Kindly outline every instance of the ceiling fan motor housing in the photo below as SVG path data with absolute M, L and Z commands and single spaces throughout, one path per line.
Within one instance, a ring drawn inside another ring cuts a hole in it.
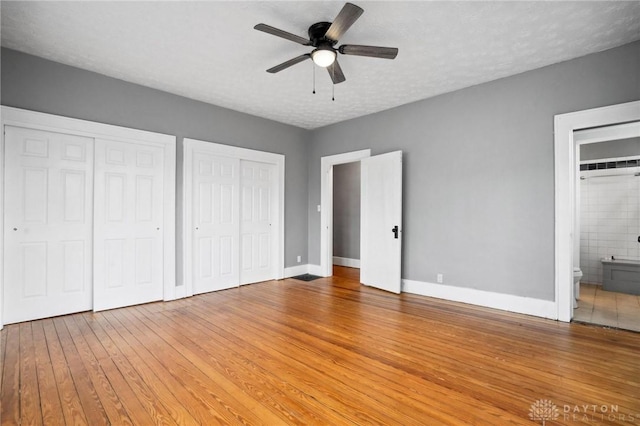
M 308 30 L 309 37 L 312 46 L 317 47 L 324 45 L 332 46 L 336 44 L 338 40 L 332 40 L 325 37 L 325 35 L 332 23 L 330 22 L 319 22 L 310 26 Z

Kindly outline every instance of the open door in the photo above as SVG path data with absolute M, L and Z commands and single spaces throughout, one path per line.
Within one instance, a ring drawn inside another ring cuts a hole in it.
M 401 293 L 402 203 L 402 151 L 393 152 L 367 158 L 361 160 L 361 264 L 360 277 L 361 283 L 395 293 Z

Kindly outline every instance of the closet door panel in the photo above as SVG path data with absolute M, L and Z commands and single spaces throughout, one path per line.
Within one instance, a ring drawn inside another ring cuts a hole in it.
M 91 259 L 93 175 L 92 171 L 93 149 L 93 139 L 73 135 L 9 126 L 5 126 L 5 234 L 3 314 L 5 324 L 77 312 L 92 309 L 92 268 Z
M 216 156 L 194 151 L 192 178 L 193 198 L 192 215 L 192 248 L 193 292 L 196 294 L 239 286 L 239 274 L 238 270 L 239 260 L 239 223 L 238 210 L 239 188 L 239 159 Z
M 152 144 L 115 141 L 96 139 L 94 215 L 95 226 L 94 239 L 94 310 L 98 311 L 159 300 L 163 298 L 163 183 L 164 153 L 163 148 Z
M 275 278 L 276 273 L 272 259 L 272 254 L 276 252 L 275 245 L 276 238 L 273 232 L 273 223 L 276 219 L 277 215 L 274 186 L 275 165 L 247 160 L 241 160 L 241 186 L 242 190 L 241 205 L 241 221 L 240 225 L 241 251 L 240 282 L 246 284 L 270 280 Z

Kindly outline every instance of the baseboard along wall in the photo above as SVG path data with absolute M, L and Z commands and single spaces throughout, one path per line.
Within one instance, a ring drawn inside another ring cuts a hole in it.
M 360 268 L 360 259 L 345 258 L 343 257 L 334 256 L 333 259 L 333 264 L 335 265 L 354 268 Z
M 402 291 L 408 293 L 463 303 L 517 313 L 552 319 L 557 319 L 557 311 L 555 302 L 546 300 L 530 298 L 461 287 L 412 280 L 402 279 Z M 306 264 L 293 267 L 285 268 L 285 278 L 305 274 L 321 275 L 321 265 Z M 334 263 L 339 266 L 335 259 L 345 259 L 334 257 Z M 349 267 L 359 267 L 359 260 L 356 266 Z M 351 262 L 356 259 L 346 259 Z
M 402 282 L 402 291 L 409 293 L 464 303 L 507 311 L 517 313 L 552 319 L 557 319 L 557 311 L 555 302 L 546 300 L 530 298 L 467 288 L 403 279 Z

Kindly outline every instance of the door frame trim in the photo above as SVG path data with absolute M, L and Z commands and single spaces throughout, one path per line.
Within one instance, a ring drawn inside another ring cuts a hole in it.
M 65 133 L 94 138 L 104 138 L 126 142 L 149 142 L 163 145 L 165 151 L 164 174 L 164 180 L 167 184 L 164 189 L 164 213 L 163 286 L 164 300 L 173 300 L 175 296 L 176 275 L 175 270 L 175 184 L 176 154 L 176 137 L 169 135 L 129 128 L 79 119 L 21 109 L 12 107 L 2 106 L 0 112 L 0 121 L 2 130 L 0 134 L 0 211 L 4 212 L 4 127 L 8 125 L 47 131 Z M 0 230 L 0 329 L 2 325 L 2 306 L 4 302 L 4 231 L 4 216 L 2 214 Z
M 276 174 L 275 185 L 277 189 L 277 202 L 278 216 L 275 229 L 277 251 L 273 259 L 275 263 L 275 279 L 279 280 L 284 278 L 284 261 L 285 239 L 284 229 L 285 195 L 285 155 L 234 146 L 188 138 L 183 138 L 183 147 L 182 194 L 179 210 L 182 215 L 181 228 L 182 244 L 182 253 L 180 267 L 182 271 L 181 277 L 182 281 L 177 288 L 177 297 L 187 297 L 193 295 L 193 286 L 192 271 L 189 266 L 192 255 L 192 236 L 190 231 L 192 227 L 192 217 L 187 212 L 187 206 L 192 205 L 192 196 L 193 190 L 191 174 L 194 166 L 193 161 L 193 153 L 196 149 L 204 151 L 208 154 L 271 164 L 275 166 Z
M 554 118 L 554 158 L 555 180 L 555 306 L 558 320 L 566 322 L 572 321 L 573 313 L 573 277 L 574 245 L 575 229 L 576 181 L 579 167 L 575 150 L 579 148 L 580 140 L 575 140 L 574 131 L 589 128 L 619 124 L 640 120 L 640 101 L 626 103 L 557 115 Z
M 357 161 L 371 156 L 371 148 L 362 150 L 321 157 L 321 203 L 320 207 L 321 217 L 320 248 L 320 274 L 324 277 L 328 277 L 332 275 L 333 257 L 333 166 Z

